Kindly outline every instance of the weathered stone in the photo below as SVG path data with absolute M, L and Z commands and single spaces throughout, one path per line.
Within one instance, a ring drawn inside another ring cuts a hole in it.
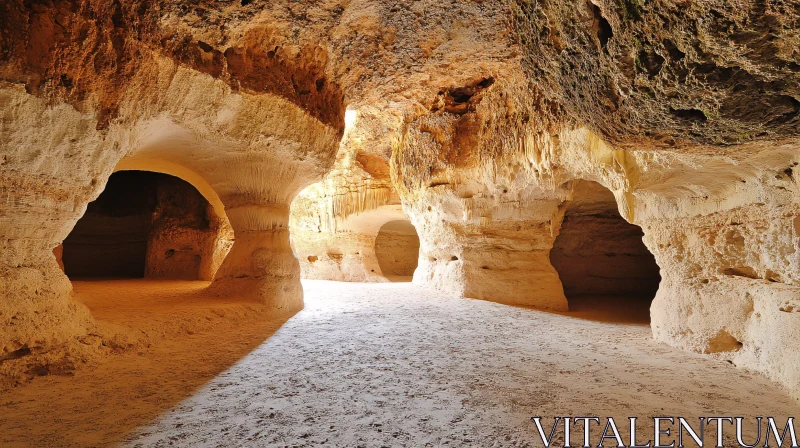
M 683 349 L 710 354 L 759 371 L 800 395 L 796 342 L 800 334 L 800 119 L 798 7 L 790 1 L 617 1 L 377 2 L 214 2 L 113 0 L 30 2 L 16 0 L 0 3 L 0 348 L 0 372 L 8 378 L 63 354 L 73 360 L 78 340 L 96 329 L 90 312 L 70 298 L 70 283 L 59 267 L 59 247 L 115 170 L 142 170 L 174 175 L 197 188 L 235 240 L 223 262 L 218 255 L 203 270 L 213 293 L 260 301 L 278 315 L 302 308 L 301 277 L 351 281 L 386 281 L 376 246 L 381 226 L 408 218 L 421 240 L 414 282 L 462 296 L 564 311 L 574 293 L 638 293 L 655 288 L 654 257 L 661 279 L 651 310 L 654 338 Z M 578 273 L 558 270 L 562 262 L 579 266 Z M 604 259 L 630 257 L 614 268 Z M 581 246 L 580 235 L 591 234 L 592 244 Z M 593 278 L 575 288 L 576 278 Z

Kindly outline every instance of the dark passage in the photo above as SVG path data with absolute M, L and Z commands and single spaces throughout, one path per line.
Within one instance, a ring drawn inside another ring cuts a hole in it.
M 658 289 L 660 279 L 659 268 L 654 258 L 642 241 L 643 233 L 639 227 L 624 220 L 619 213 L 615 199 L 612 193 L 597 183 L 582 181 L 576 187 L 574 199 L 568 206 L 562 226 L 551 253 L 551 262 L 559 273 L 571 310 L 599 310 L 610 313 L 624 313 L 633 320 L 649 321 L 649 307 Z
M 121 171 L 113 174 L 98 199 L 88 205 L 87 211 L 64 242 L 62 258 L 65 272 L 69 277 L 170 278 L 197 279 L 203 256 L 213 252 L 216 230 L 211 228 L 209 204 L 194 187 L 182 180 L 168 175 L 141 171 Z

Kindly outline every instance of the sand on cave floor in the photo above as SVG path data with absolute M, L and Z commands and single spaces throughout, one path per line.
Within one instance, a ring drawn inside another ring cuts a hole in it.
M 614 322 L 612 310 L 601 309 L 620 300 L 583 298 L 575 313 L 552 313 L 452 297 L 405 283 L 362 284 L 304 280 L 307 308 L 285 321 L 268 321 L 248 304 L 223 303 L 226 312 L 208 314 L 217 305 L 201 297 L 202 282 L 166 282 L 163 295 L 152 282 L 88 282 L 75 288 L 97 317 L 128 326 L 143 325 L 151 334 L 161 324 L 171 329 L 148 347 L 104 359 L 96 367 L 80 369 L 71 377 L 43 377 L 3 394 L 0 400 L 0 446 L 65 447 L 73 446 L 186 447 L 277 446 L 542 446 L 530 416 L 612 416 L 625 423 L 628 416 L 773 416 L 783 418 L 800 414 L 800 408 L 780 387 L 761 376 L 708 357 L 682 352 L 652 341 L 647 325 L 629 316 Z M 188 326 L 174 322 L 200 315 L 204 317 Z

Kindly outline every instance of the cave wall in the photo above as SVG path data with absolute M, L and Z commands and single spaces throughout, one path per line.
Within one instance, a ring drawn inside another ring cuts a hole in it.
M 386 276 L 413 276 L 418 264 L 420 242 L 415 230 L 409 221 L 391 221 L 382 226 L 374 242 L 374 250 L 382 273 Z
M 528 91 L 518 73 L 511 71 L 502 76 L 476 79 L 467 86 L 441 91 L 434 97 L 432 109 L 409 124 L 401 146 L 392 154 L 392 177 L 403 201 L 404 208 L 420 237 L 420 257 L 413 283 L 436 288 L 451 294 L 517 305 L 525 305 L 565 311 L 568 305 L 557 274 L 548 257 L 564 212 L 558 207 L 569 192 L 540 179 L 550 175 L 538 165 L 548 147 L 542 144 L 550 136 L 541 132 L 547 128 L 548 116 L 539 112 L 549 109 L 535 93 Z
M 722 0 L 683 2 L 623 0 L 546 0 L 534 2 L 514 0 L 509 3 L 512 23 L 522 48 L 523 66 L 530 79 L 550 99 L 563 105 L 565 114 L 589 127 L 617 147 L 631 149 L 710 145 L 719 148 L 758 140 L 797 137 L 800 120 L 800 87 L 796 81 L 800 70 L 800 55 L 797 50 L 800 39 L 800 11 L 795 2 L 748 0 L 733 2 Z
M 62 259 L 65 273 L 71 278 L 84 277 L 124 277 L 139 278 L 144 276 L 146 259 L 150 234 L 153 229 L 153 213 L 158 202 L 157 193 L 158 188 L 156 175 L 129 172 L 116 175 L 110 179 L 100 197 L 88 205 L 86 212 L 63 243 Z
M 160 279 L 211 280 L 233 244 L 233 235 L 231 230 L 215 212 L 209 203 L 193 186 L 177 178 L 161 176 L 157 180 L 157 201 L 152 218 L 153 226 L 148 241 L 145 265 L 145 278 Z
M 343 219 L 331 219 L 325 208 L 308 204 L 316 204 L 320 193 L 305 192 L 298 197 L 293 204 L 291 227 L 293 249 L 300 262 L 302 278 L 354 282 L 386 282 L 387 278 L 378 259 L 376 248 L 376 240 L 383 225 L 388 222 L 406 218 L 400 205 L 381 205 L 365 211 L 349 214 Z
M 251 75 L 198 70 L 195 63 L 182 64 L 174 52 L 157 50 L 158 19 L 121 5 L 120 15 L 102 5 L 84 4 L 74 7 L 61 3 L 28 9 L 22 2 L 4 2 L 0 7 L 3 52 L 0 61 L 0 100 L 3 125 L 0 134 L 2 207 L 0 222 L 0 329 L 0 347 L 4 361 L 0 366 L 0 388 L 18 382 L 40 367 L 94 357 L 101 351 L 92 345 L 81 344 L 80 339 L 99 332 L 87 309 L 72 299 L 70 282 L 60 269 L 52 250 L 66 238 L 91 201 L 98 197 L 115 167 L 124 159 L 170 162 L 198 176 L 218 194 L 236 237 L 234 245 L 216 273 L 209 293 L 263 302 L 277 314 L 296 312 L 303 305 L 299 266 L 291 251 L 287 227 L 290 202 L 299 190 L 320 179 L 331 166 L 343 126 L 340 90 L 332 83 L 315 84 L 322 76 L 309 74 L 324 64 L 324 52 L 315 53 L 304 67 L 298 67 L 309 53 L 280 55 L 270 75 L 279 77 L 304 72 L 304 81 L 261 89 L 231 81 L 231 77 Z M 171 37 L 186 36 L 191 30 L 175 30 Z M 312 90 L 299 99 L 297 92 L 310 86 Z
M 683 349 L 703 353 L 714 353 L 732 360 L 736 365 L 756 369 L 785 384 L 795 395 L 800 388 L 800 378 L 795 367 L 800 363 L 800 357 L 794 348 L 800 333 L 798 324 L 800 297 L 797 274 L 798 251 L 800 244 L 794 224 L 797 218 L 796 206 L 788 207 L 761 203 L 747 205 L 691 219 L 665 219 L 654 222 L 645 239 L 654 250 L 659 263 L 669 267 L 651 309 L 653 335 L 658 340 Z
M 308 279 L 327 280 L 351 282 L 385 282 L 375 252 L 375 236 L 369 234 L 339 231 L 334 233 L 317 233 L 293 232 L 293 246 L 300 262 L 302 278 Z
M 54 363 L 63 357 L 46 354 L 54 347 L 73 343 L 93 329 L 94 323 L 87 309 L 70 299 L 71 285 L 57 263 L 53 251 L 69 233 L 90 200 L 98 195 L 106 178 L 110 175 L 115 159 L 121 156 L 121 149 L 105 143 L 101 136 L 93 132 L 96 122 L 92 114 L 81 112 L 66 104 L 51 106 L 45 100 L 30 96 L 22 86 L 0 88 L 0 114 L 5 125 L 0 129 L 2 172 L 0 179 L 0 191 L 5 199 L 0 202 L 0 326 L 0 345 L 4 357 L 13 357 L 0 364 L 0 387 L 16 383 L 32 366 Z M 31 353 L 25 358 L 13 359 L 14 353 Z
M 378 262 L 375 250 L 375 240 L 382 225 L 392 220 L 405 219 L 399 197 L 391 182 L 389 160 L 393 145 L 401 136 L 402 118 L 368 106 L 348 110 L 345 131 L 332 169 L 323 179 L 300 192 L 292 204 L 290 224 L 293 248 L 299 260 L 303 278 L 355 282 L 387 282 Z
M 793 228 L 798 213 L 798 183 L 794 172 L 800 150 L 800 98 L 797 88 L 799 10 L 783 2 L 628 2 L 574 1 L 511 2 L 514 28 L 522 48 L 522 65 L 528 79 L 548 100 L 559 104 L 567 124 L 557 134 L 559 146 L 551 163 L 575 178 L 597 181 L 613 191 L 622 217 L 642 227 L 645 243 L 661 268 L 662 280 L 650 310 L 654 339 L 683 349 L 713 354 L 737 365 L 757 370 L 783 384 L 798 397 L 797 351 L 791 348 L 800 330 L 795 304 L 800 294 L 797 283 L 797 255 L 800 249 Z M 594 136 L 582 144 L 585 131 Z
M 0 363 L 0 373 L 26 371 L 32 363 L 56 359 L 56 347 L 79 347 L 78 339 L 96 330 L 88 312 L 69 297 L 70 287 L 53 254 L 119 163 L 138 162 L 202 181 L 224 207 L 236 241 L 218 269 L 211 292 L 265 302 L 278 314 L 296 311 L 303 305 L 299 274 L 380 281 L 370 231 L 339 225 L 385 206 L 400 207 L 420 234 L 420 256 L 414 282 L 467 297 L 562 310 L 568 305 L 550 255 L 564 217 L 574 196 L 569 183 L 579 180 L 595 181 L 612 192 L 620 217 L 642 228 L 644 243 L 657 260 L 663 278 L 651 309 L 654 338 L 667 344 L 720 357 L 766 374 L 797 394 L 798 286 L 798 155 L 800 144 L 797 69 L 799 63 L 798 11 L 786 2 L 628 2 L 597 1 L 419 2 L 406 8 L 368 0 L 332 7 L 326 3 L 277 0 L 266 9 L 260 2 L 221 6 L 208 2 L 56 2 L 32 5 L 14 0 L 0 3 L 0 194 L 0 346 L 5 356 L 30 349 L 33 355 Z M 290 212 L 295 195 L 314 183 L 306 214 Z M 364 119 L 347 135 L 345 105 Z
M 642 241 L 644 234 L 640 228 L 624 220 L 619 213 L 616 201 L 612 193 L 595 182 L 578 181 L 574 187 L 573 200 L 568 202 L 560 229 L 550 254 L 551 262 L 558 272 L 567 297 L 583 294 L 602 295 L 635 295 L 647 298 L 654 297 L 660 282 L 659 269 L 654 257 Z

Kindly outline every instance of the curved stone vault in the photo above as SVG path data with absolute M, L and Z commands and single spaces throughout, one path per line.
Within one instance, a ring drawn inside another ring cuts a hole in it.
M 551 253 L 572 205 L 615 207 L 617 216 L 640 228 L 644 245 L 659 266 L 660 282 L 650 310 L 653 338 L 669 345 L 730 360 L 738 366 L 759 371 L 800 397 L 800 81 L 800 10 L 790 1 L 645 2 L 601 0 L 445 2 L 357 0 L 337 2 L 251 1 L 244 2 L 107 0 L 28 2 L 13 0 L 0 4 L 0 373 L 3 387 L 17 383 L 20 372 L 72 355 L 96 324 L 89 310 L 71 298 L 71 286 L 53 254 L 116 170 L 144 170 L 174 175 L 195 186 L 234 235 L 230 251 L 214 272 L 208 293 L 261 302 L 275 315 L 289 315 L 303 307 L 300 278 L 384 282 L 374 247 L 379 230 L 386 222 L 409 219 L 421 240 L 414 283 L 464 297 L 565 312 L 569 304 Z M 588 183 L 603 188 L 603 196 L 581 195 Z

